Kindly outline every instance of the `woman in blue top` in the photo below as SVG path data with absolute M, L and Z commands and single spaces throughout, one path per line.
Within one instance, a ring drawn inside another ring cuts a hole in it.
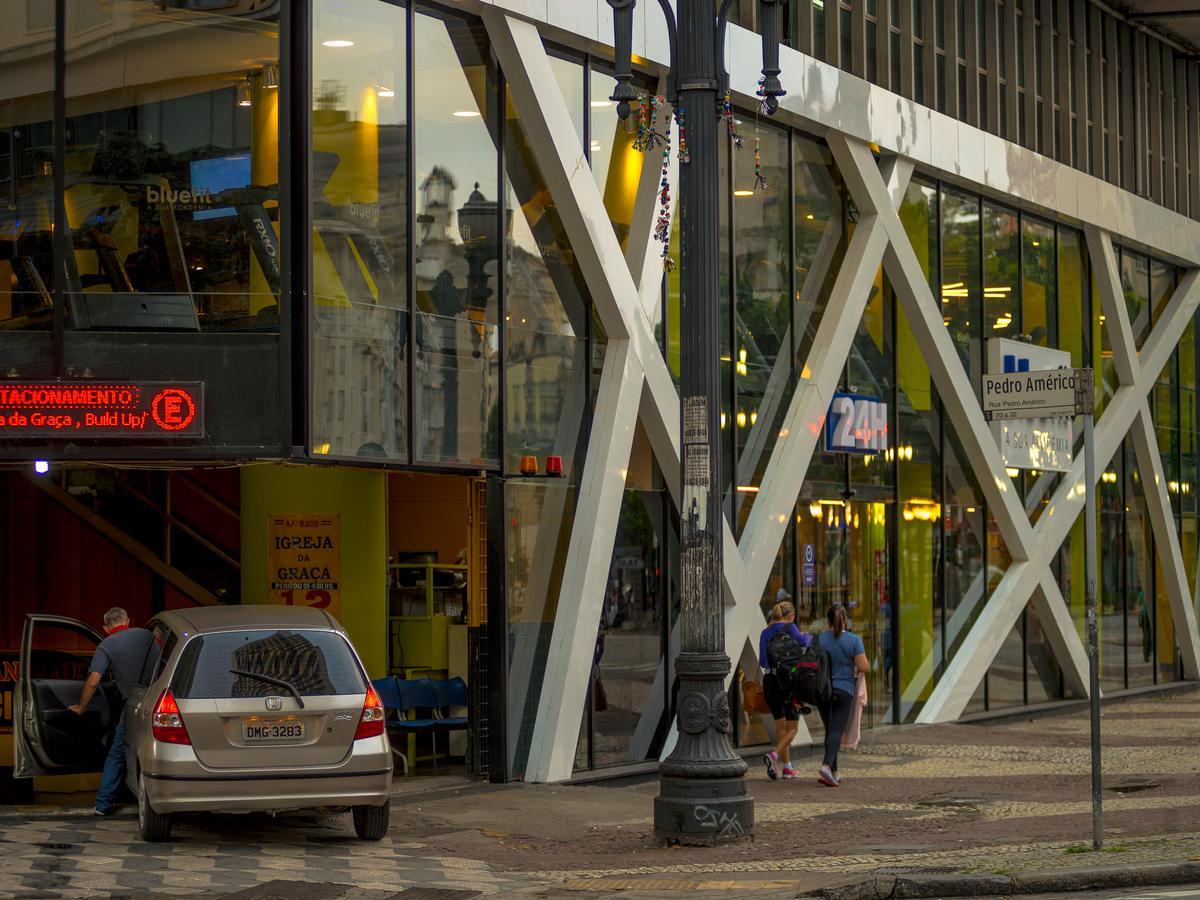
M 818 774 L 819 782 L 835 788 L 842 781 L 838 773 L 838 752 L 856 694 L 856 678 L 870 669 L 862 639 L 846 629 L 848 619 L 844 607 L 838 602 L 829 607 L 827 615 L 829 629 L 820 633 L 816 644 L 830 656 L 832 691 L 830 700 L 818 708 L 825 729 L 824 756 Z
M 775 721 L 776 735 L 775 749 L 764 756 L 768 777 L 773 780 L 780 776 L 780 761 L 782 778 L 790 780 L 797 774 L 790 761 L 790 748 L 797 732 L 800 712 L 797 703 L 781 686 L 770 668 L 767 653 L 767 645 L 775 635 L 785 631 L 803 646 L 811 645 L 811 635 L 799 631 L 795 623 L 795 611 L 792 603 L 784 601 L 774 605 L 769 618 L 769 625 L 760 633 L 759 648 L 759 662 L 764 673 L 763 682 L 763 694 Z

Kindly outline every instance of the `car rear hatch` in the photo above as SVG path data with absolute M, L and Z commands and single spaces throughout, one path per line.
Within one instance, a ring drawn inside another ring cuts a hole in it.
M 259 629 L 202 634 L 192 639 L 184 650 L 170 685 L 198 760 L 207 767 L 218 769 L 288 768 L 335 765 L 349 754 L 363 708 L 366 684 L 356 659 L 345 639 L 335 632 L 303 629 Z

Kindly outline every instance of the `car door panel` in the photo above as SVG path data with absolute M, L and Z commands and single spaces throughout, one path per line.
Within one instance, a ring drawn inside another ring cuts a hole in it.
M 14 775 L 18 777 L 100 771 L 120 712 L 119 695 L 111 681 L 104 681 L 81 716 L 68 708 L 78 702 L 86 679 L 90 655 L 102 639 L 99 634 L 81 622 L 64 617 L 48 615 L 30 615 L 25 618 L 14 713 Z M 66 647 L 43 646 L 47 634 L 55 635 Z

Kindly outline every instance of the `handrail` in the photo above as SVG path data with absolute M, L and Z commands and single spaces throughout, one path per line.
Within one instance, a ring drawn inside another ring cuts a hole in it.
M 23 472 L 23 477 L 65 509 L 87 524 L 121 550 L 153 571 L 193 603 L 200 606 L 215 606 L 222 605 L 216 596 L 184 574 L 166 563 L 153 551 L 121 530 L 49 479 Z

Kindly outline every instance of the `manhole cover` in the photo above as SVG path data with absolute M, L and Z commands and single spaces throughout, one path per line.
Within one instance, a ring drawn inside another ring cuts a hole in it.
M 977 807 L 990 801 L 985 798 L 957 797 L 944 798 L 919 802 L 919 806 L 932 807 L 943 807 L 958 808 Z
M 1121 785 L 1113 786 L 1110 790 L 1119 794 L 1128 794 L 1153 789 L 1159 787 L 1160 783 L 1153 781 L 1148 782 L 1130 783 Z
M 460 826 L 411 824 L 413 825 L 392 825 L 389 829 L 389 835 L 394 836 L 417 838 L 437 836 L 470 829 L 469 827 Z

